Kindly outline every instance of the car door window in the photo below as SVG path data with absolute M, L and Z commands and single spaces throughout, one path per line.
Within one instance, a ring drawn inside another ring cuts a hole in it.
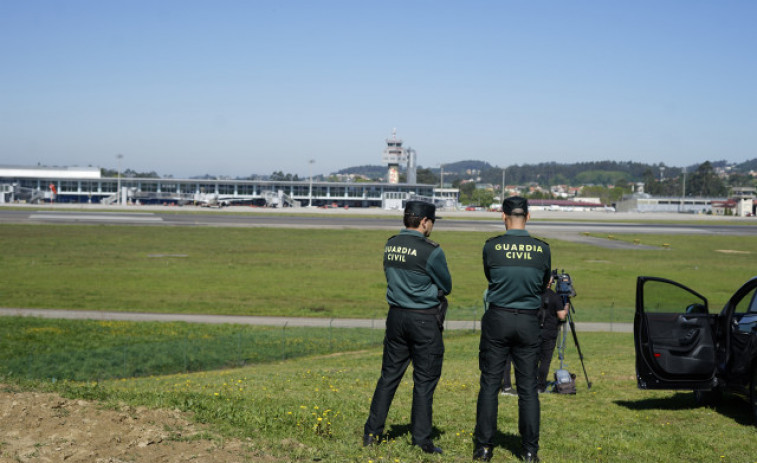
M 756 288 L 745 295 L 736 305 L 734 312 L 734 314 L 739 314 L 743 315 L 747 313 L 757 313 L 757 288 Z
M 757 326 L 757 287 L 751 291 L 745 294 L 736 304 L 733 314 L 734 320 L 736 323 L 736 331 L 744 333 L 751 333 Z
M 757 313 L 757 287 L 756 289 L 752 291 L 750 296 L 749 294 L 747 298 L 744 299 L 749 299 L 751 300 L 748 311 L 750 313 Z
M 652 281 L 648 281 L 644 288 L 644 312 L 648 314 L 653 313 L 707 314 L 706 302 L 690 292 L 682 288 L 664 282 Z

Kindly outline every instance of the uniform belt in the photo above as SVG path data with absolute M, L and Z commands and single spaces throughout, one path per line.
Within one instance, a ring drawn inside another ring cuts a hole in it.
M 536 315 L 538 311 L 537 309 L 523 309 L 511 308 L 503 307 L 492 304 L 490 304 L 490 308 L 496 310 L 512 313 L 518 314 L 529 315 Z
M 439 313 L 439 306 L 432 307 L 427 309 L 413 309 L 400 307 L 398 306 L 390 305 L 390 309 L 400 310 L 412 312 L 425 314 L 436 315 Z

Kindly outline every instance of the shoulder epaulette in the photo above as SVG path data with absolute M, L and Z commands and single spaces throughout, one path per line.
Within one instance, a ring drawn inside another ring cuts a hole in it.
M 436 242 L 426 237 L 424 237 L 424 241 L 431 245 L 431 246 L 435 247 L 439 247 L 440 245 Z
M 539 241 L 549 246 L 549 243 L 546 241 L 542 239 L 531 236 L 536 240 Z
M 488 242 L 494 239 L 500 238 L 501 237 L 505 235 L 503 234 L 501 235 L 494 236 L 486 240 L 486 242 Z

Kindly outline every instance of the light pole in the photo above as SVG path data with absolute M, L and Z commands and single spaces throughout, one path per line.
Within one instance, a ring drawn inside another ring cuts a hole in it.
M 506 193 L 505 190 L 506 185 L 505 181 L 506 175 L 506 167 L 503 167 L 502 170 L 502 201 L 504 201 Z
M 314 161 L 316 160 L 313 159 L 309 160 L 309 175 L 310 179 L 309 194 L 309 207 L 312 207 L 312 188 L 313 184 L 312 169 L 312 165 L 316 162 Z
M 685 202 L 685 190 L 686 184 L 685 186 L 686 178 L 686 167 L 684 167 L 683 170 L 682 192 L 681 207 L 681 212 L 684 212 Z
M 123 157 L 123 155 L 119 153 L 116 157 L 117 157 L 118 161 L 117 187 L 117 204 L 121 206 L 121 160 Z

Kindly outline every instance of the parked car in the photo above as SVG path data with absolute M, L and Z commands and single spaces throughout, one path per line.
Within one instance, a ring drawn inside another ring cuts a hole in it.
M 735 292 L 719 313 L 710 313 L 707 299 L 695 291 L 677 282 L 662 278 L 639 276 L 637 280 L 634 331 L 637 384 L 640 389 L 680 389 L 693 390 L 697 401 L 703 404 L 716 402 L 723 392 L 734 393 L 748 400 L 751 405 L 751 413 L 757 425 L 757 276 L 750 279 Z

